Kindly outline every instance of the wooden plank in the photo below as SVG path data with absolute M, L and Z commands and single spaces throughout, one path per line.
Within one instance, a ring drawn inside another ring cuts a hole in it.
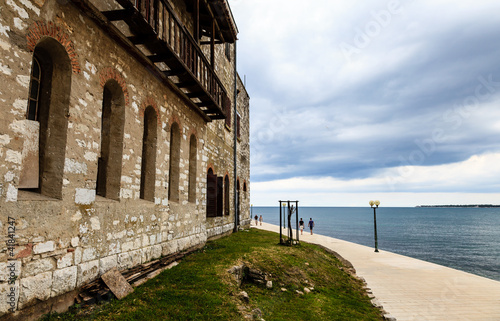
M 121 10 L 117 10 L 103 11 L 102 13 L 108 20 L 113 21 L 119 21 L 124 20 L 130 16 L 131 12 L 130 10 L 122 9 Z
M 115 267 L 107 272 L 101 276 L 102 279 L 108 287 L 118 299 L 122 299 L 129 294 L 133 292 L 133 288 L 130 285 L 122 275 Z

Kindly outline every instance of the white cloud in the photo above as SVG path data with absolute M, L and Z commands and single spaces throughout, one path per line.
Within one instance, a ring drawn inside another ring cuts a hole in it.
M 435 197 L 429 198 L 433 204 L 463 204 L 464 200 L 463 195 L 468 195 L 468 199 L 489 203 L 500 203 L 500 153 L 491 153 L 482 155 L 476 155 L 463 162 L 433 166 L 402 166 L 385 170 L 372 177 L 357 179 L 344 180 L 331 177 L 314 178 L 310 177 L 301 177 L 263 182 L 252 183 L 252 202 L 261 205 L 273 205 L 277 200 L 286 198 L 303 200 L 309 205 L 352 206 L 362 206 L 365 198 L 369 195 L 373 198 L 385 196 L 394 200 L 394 206 L 404 205 L 409 206 L 418 205 L 412 199 L 419 195 L 418 199 L 425 203 L 421 195 L 443 194 L 448 196 L 442 200 Z M 497 186 L 497 194 L 488 193 L 483 190 L 483 186 Z M 414 195 L 409 199 L 404 201 L 403 195 Z
M 279 192 L 297 193 L 321 203 L 328 198 L 325 193 L 356 195 L 361 192 L 414 193 L 431 197 L 432 193 L 496 193 L 498 174 L 492 157 L 500 148 L 500 67 L 498 61 L 500 46 L 498 40 L 500 2 L 493 0 L 474 1 L 428 0 L 343 1 L 339 0 L 298 1 L 294 0 L 229 0 L 239 29 L 238 55 L 239 73 L 246 76 L 251 102 L 251 157 L 252 197 L 268 198 Z M 431 151 L 423 149 L 418 145 L 429 141 L 433 143 Z M 346 58 L 345 44 L 354 48 L 353 54 Z M 394 177 L 393 192 L 385 177 Z M 489 171 L 484 170 L 481 160 L 488 163 Z M 476 88 L 483 84 L 479 97 Z M 441 133 L 442 139 L 436 139 L 436 133 Z M 411 176 L 400 175 L 411 170 Z

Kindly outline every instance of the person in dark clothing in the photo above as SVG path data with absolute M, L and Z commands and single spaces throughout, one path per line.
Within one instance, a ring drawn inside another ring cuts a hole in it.
M 310 220 L 308 224 L 308 227 L 309 225 L 311 235 L 313 235 L 314 220 L 313 222 L 312 218 L 310 218 Z

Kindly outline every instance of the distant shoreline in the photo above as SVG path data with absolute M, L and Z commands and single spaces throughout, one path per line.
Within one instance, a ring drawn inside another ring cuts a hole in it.
M 450 208 L 495 208 L 496 208 L 500 207 L 500 205 L 484 204 L 472 204 L 470 205 L 419 205 L 415 207 L 419 207 L 425 208 L 429 207 Z

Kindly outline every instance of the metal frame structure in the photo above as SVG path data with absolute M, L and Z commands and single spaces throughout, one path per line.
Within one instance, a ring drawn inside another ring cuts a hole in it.
M 294 245 L 293 234 L 291 219 L 293 214 L 295 214 L 296 234 L 296 240 L 295 244 L 299 244 L 299 237 L 298 214 L 299 210 L 298 201 L 283 201 L 279 200 L 280 214 L 280 244 Z M 282 227 L 286 229 L 286 224 L 285 220 L 288 216 L 288 224 L 287 235 L 288 239 L 285 241 L 283 237 Z M 293 203 L 295 203 L 295 207 L 294 209 Z

